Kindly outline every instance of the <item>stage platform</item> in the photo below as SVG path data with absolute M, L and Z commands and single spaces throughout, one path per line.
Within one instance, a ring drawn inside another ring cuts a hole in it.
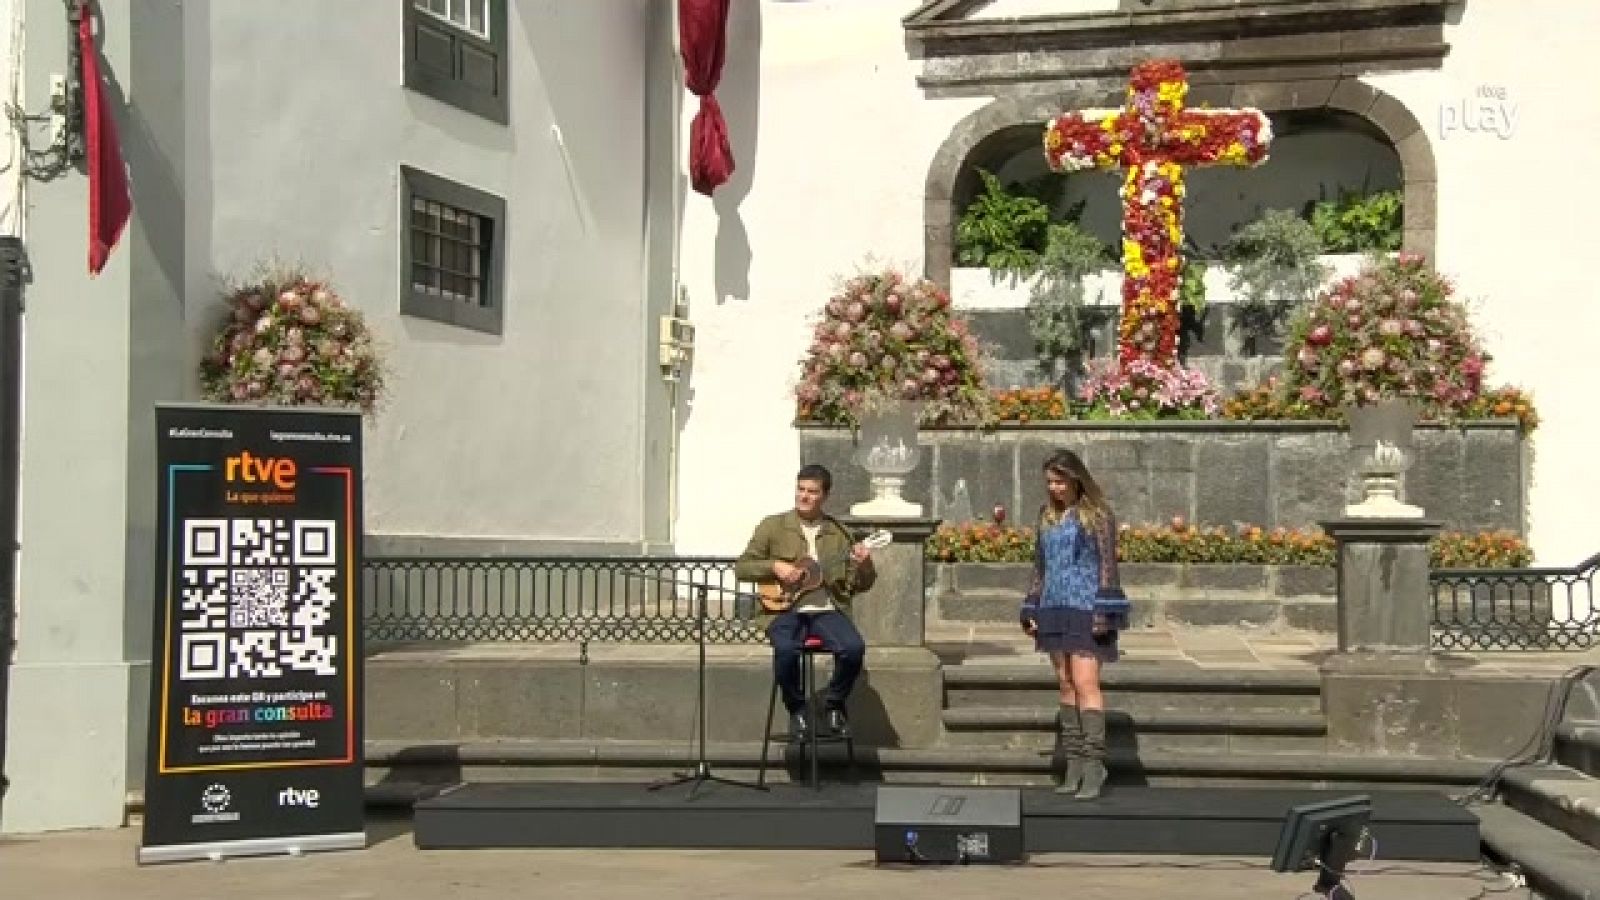
M 825 784 L 821 792 L 795 783 L 770 784 L 767 792 L 707 782 L 691 801 L 687 784 L 652 791 L 643 783 L 463 783 L 415 804 L 413 826 L 416 846 L 425 849 L 512 847 L 586 847 L 833 849 L 873 851 L 877 784 Z M 1372 830 L 1378 859 L 1473 862 L 1480 858 L 1477 816 L 1439 792 L 1419 790 L 1322 791 L 1318 790 L 1112 786 L 1099 801 L 1077 801 L 1040 787 L 1008 788 L 1021 791 L 1024 841 L 1028 853 L 1074 852 L 1081 853 L 1271 857 L 1284 815 L 1294 805 L 1362 793 L 1372 796 Z M 962 786 L 949 788 L 953 793 L 1009 789 Z

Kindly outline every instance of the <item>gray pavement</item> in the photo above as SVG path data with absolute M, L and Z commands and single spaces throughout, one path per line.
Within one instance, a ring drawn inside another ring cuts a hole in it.
M 836 898 L 986 900 L 1007 896 L 1071 896 L 1075 900 L 1153 898 L 1212 900 L 1255 898 L 1291 900 L 1307 893 L 1314 879 L 1311 873 L 1277 874 L 1268 870 L 1264 859 L 1244 858 L 1043 855 L 1020 867 L 920 868 L 876 867 L 869 852 L 808 851 L 529 850 L 417 851 L 405 820 L 371 822 L 368 850 L 140 867 L 132 861 L 139 836 L 135 829 L 0 838 L 0 898 L 63 900 L 188 900 L 192 898 L 328 900 L 432 900 L 517 897 L 592 898 Z M 1504 879 L 1469 864 L 1385 862 L 1368 863 L 1352 883 L 1359 900 L 1454 900 L 1485 896 L 1526 897 L 1526 891 L 1495 893 L 1510 886 Z

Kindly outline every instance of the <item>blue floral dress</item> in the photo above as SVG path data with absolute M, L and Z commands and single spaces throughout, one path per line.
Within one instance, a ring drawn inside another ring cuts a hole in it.
M 1090 529 L 1081 524 L 1075 508 L 1058 517 L 1043 508 L 1037 529 L 1034 578 L 1021 612 L 1022 620 L 1036 625 L 1035 646 L 1040 653 L 1064 653 L 1097 657 L 1103 662 L 1114 662 L 1119 658 L 1117 631 L 1127 627 L 1127 601 L 1121 590 L 1117 567 L 1117 524 L 1108 513 L 1098 527 Z M 1098 636 L 1094 631 L 1097 616 L 1105 623 L 1105 629 Z

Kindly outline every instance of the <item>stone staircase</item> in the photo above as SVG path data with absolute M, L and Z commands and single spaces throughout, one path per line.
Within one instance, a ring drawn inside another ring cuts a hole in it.
M 1181 633 L 1145 630 L 1124 634 L 1124 660 L 1104 670 L 1112 785 L 1311 788 L 1437 787 L 1457 794 L 1484 778 L 1490 764 L 1481 760 L 1368 756 L 1330 752 L 1316 659 L 1320 647 L 1313 638 L 1264 635 L 1246 643 L 1231 631 Z M 942 737 L 936 744 L 913 747 L 858 747 L 859 776 L 884 782 L 1043 785 L 1051 782 L 1050 753 L 1058 694 L 1049 665 L 1011 625 L 932 625 L 929 646 L 942 661 L 942 708 L 936 708 Z M 507 738 L 488 740 L 369 740 L 369 781 L 379 793 L 391 789 L 403 803 L 414 785 L 469 780 L 652 780 L 683 769 L 694 751 L 689 734 L 677 729 L 654 740 Z M 719 775 L 745 780 L 755 778 L 761 744 L 712 738 L 707 754 Z M 775 742 L 768 750 L 769 780 L 790 780 L 784 745 Z M 764 677 L 765 655 L 753 662 L 752 677 Z M 842 761 L 841 749 L 824 747 L 824 760 Z M 719 704 L 712 707 L 713 717 L 733 714 Z
M 1270 668 L 1257 662 L 1206 668 L 1180 658 L 1122 662 L 1104 669 L 1103 683 L 1108 711 L 1108 746 L 1113 784 L 1345 788 L 1395 786 L 1459 787 L 1479 781 L 1486 766 L 1473 761 L 1415 758 L 1382 758 L 1329 752 L 1319 673 L 1312 667 Z M 945 643 L 945 700 L 942 718 L 948 748 L 981 756 L 987 766 L 986 783 L 1048 784 L 1048 765 L 1058 700 L 1055 680 L 1047 664 L 1014 641 L 1015 654 L 992 652 L 1003 645 L 993 636 L 982 645 L 991 652 L 962 658 Z
M 1480 817 L 1483 841 L 1490 855 L 1500 862 L 1519 866 L 1533 891 L 1552 900 L 1593 900 L 1600 897 L 1600 714 L 1600 699 L 1600 673 L 1590 672 L 1585 680 L 1573 685 L 1577 707 L 1555 729 L 1547 761 L 1507 768 L 1500 777 L 1498 802 L 1473 808 Z

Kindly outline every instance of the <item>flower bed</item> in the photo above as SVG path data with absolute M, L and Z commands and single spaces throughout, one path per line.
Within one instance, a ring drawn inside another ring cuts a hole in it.
M 1133 601 L 1132 620 L 1134 628 L 1242 626 L 1271 631 L 1285 630 L 1331 632 L 1336 626 L 1336 574 L 1332 566 L 1129 562 L 1121 565 L 1122 585 Z M 1031 575 L 1032 563 L 930 563 L 933 588 L 929 615 L 933 621 L 956 625 L 1013 623 Z
M 1177 519 L 1167 524 L 1121 524 L 1118 559 L 1125 563 L 1231 564 L 1332 567 L 1335 561 L 1335 541 L 1317 528 L 1264 528 L 1258 525 L 1199 526 Z M 1034 530 L 1026 526 L 1004 526 L 990 521 L 941 526 L 926 544 L 927 559 L 939 563 L 1029 563 L 1034 557 Z M 1443 532 L 1430 543 L 1430 564 L 1435 568 L 1522 568 L 1532 564 L 1532 551 L 1518 534 L 1503 531 Z
M 1270 529 L 1247 525 L 1226 528 L 1178 523 L 1122 526 L 1119 553 L 1121 582 L 1134 601 L 1134 627 L 1246 627 L 1270 631 L 1334 632 L 1337 623 L 1334 541 L 1316 529 Z M 1033 529 L 975 522 L 939 528 L 926 545 L 934 587 L 931 619 L 959 624 L 1011 622 L 1032 577 Z M 1506 532 L 1447 533 L 1440 535 L 1429 545 L 1434 568 L 1499 568 L 1528 566 L 1532 557 L 1525 540 Z M 1527 615 L 1548 614 L 1548 597 L 1541 603 L 1522 598 Z

